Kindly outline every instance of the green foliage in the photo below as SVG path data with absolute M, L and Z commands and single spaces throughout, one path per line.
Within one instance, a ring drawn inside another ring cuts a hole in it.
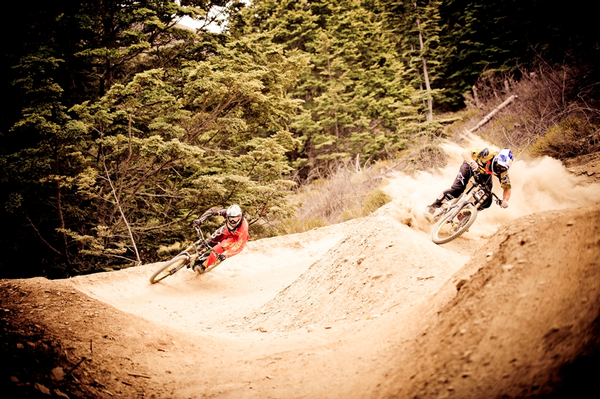
M 426 100 L 452 108 L 462 107 L 463 95 L 483 72 L 509 69 L 543 55 L 551 64 L 560 59 L 577 60 L 577 68 L 539 69 L 540 79 L 516 73 L 510 83 L 511 90 L 519 89 L 520 116 L 502 114 L 486 127 L 498 132 L 490 136 L 526 148 L 534 138 L 549 133 L 535 145 L 536 151 L 574 154 L 597 149 L 597 42 L 591 13 L 578 14 L 578 2 L 564 10 L 534 0 L 488 3 L 477 0 L 389 0 L 293 1 L 257 0 L 245 6 L 242 2 L 218 0 L 96 2 L 86 0 L 69 2 L 15 3 L 12 13 L 20 16 L 1 26 L 0 84 L 7 101 L 0 116 L 0 217 L 10 229 L 0 232 L 0 242 L 6 254 L 0 262 L 0 273 L 12 277 L 28 275 L 62 276 L 121 267 L 157 259 L 157 248 L 188 240 L 189 222 L 209 207 L 240 203 L 253 225 L 255 236 L 302 230 L 360 215 L 387 201 L 378 189 L 383 171 L 366 166 L 380 159 L 393 159 L 416 142 L 425 143 L 442 134 L 443 119 L 425 122 Z M 432 144 L 412 153 L 406 170 L 432 166 L 445 161 Z M 291 174 L 298 182 L 332 176 L 312 186 L 314 196 L 300 189 L 303 205 L 290 202 Z M 213 7 L 224 7 L 230 23 L 222 34 L 209 33 L 206 29 Z M 502 97 L 490 72 L 479 90 L 487 105 L 492 95 Z M 205 23 L 196 33 L 177 24 L 185 14 Z M 30 267 L 17 270 L 12 264 L 23 252 L 33 253 Z M 433 88 L 423 90 L 425 62 Z M 217 227 L 219 221 L 212 219 L 207 227 Z
M 593 13 L 580 13 L 581 9 L 589 9 L 589 5 L 582 1 L 576 1 L 567 7 L 548 7 L 547 3 L 535 0 L 493 2 L 481 0 L 380 0 L 385 16 L 386 26 L 396 34 L 399 52 L 407 68 L 408 77 L 415 86 L 421 84 L 424 78 L 417 73 L 424 58 L 427 64 L 438 108 L 442 110 L 457 110 L 464 106 L 463 97 L 485 70 L 499 71 L 514 70 L 523 66 L 530 68 L 545 63 L 552 65 L 568 60 L 569 64 L 582 66 L 586 68 L 598 65 L 597 38 Z M 423 52 L 418 41 L 419 30 L 423 39 Z M 416 19 L 420 21 L 420 30 L 417 26 Z
M 399 59 L 405 66 L 403 80 L 410 83 L 412 87 L 420 90 L 414 99 L 422 103 L 433 97 L 443 100 L 442 96 L 441 87 L 437 88 L 439 77 L 438 71 L 448 50 L 447 48 L 440 46 L 440 34 L 442 30 L 442 24 L 439 10 L 442 2 L 438 0 L 417 1 L 411 0 L 381 0 L 382 7 L 385 12 L 385 24 L 397 40 L 397 48 Z M 431 92 L 427 92 L 425 68 L 432 88 Z
M 87 34 L 83 36 L 78 49 L 72 54 L 75 62 L 84 63 L 89 69 L 89 84 L 98 89 L 97 94 L 102 95 L 115 83 L 129 81 L 135 74 L 149 69 L 162 68 L 176 68 L 203 48 L 197 44 L 199 37 L 192 32 L 177 26 L 178 19 L 185 15 L 208 22 L 206 19 L 210 8 L 222 3 L 204 0 L 196 1 L 187 1 L 184 6 L 172 1 L 149 0 L 141 2 L 111 2 L 103 3 L 91 2 L 84 13 L 72 16 L 81 22 L 82 28 Z
M 546 2 L 535 0 L 490 2 L 483 0 L 445 0 L 439 8 L 441 20 L 445 22 L 439 44 L 448 51 L 440 70 L 441 77 L 444 81 L 445 100 L 448 105 L 455 108 L 462 106 L 461 95 L 468 91 L 484 70 L 514 70 L 520 66 L 531 68 L 539 64 L 547 63 L 551 65 L 566 62 L 577 66 L 598 65 L 597 35 L 593 13 L 580 12 L 589 8 L 589 3 L 582 1 L 571 2 L 568 7 L 549 7 Z
M 51 49 L 43 46 L 22 59 L 14 68 L 18 75 L 13 84 L 21 90 L 21 116 L 3 137 L 3 153 L 0 157 L 0 183 L 2 187 L 2 219 L 12 228 L 2 234 L 2 242 L 14 253 L 19 250 L 27 250 L 27 242 L 42 243 L 54 254 L 64 253 L 67 249 L 66 235 L 63 230 L 70 222 L 79 219 L 78 200 L 72 198 L 70 173 L 80 167 L 77 157 L 72 156 L 80 139 L 77 131 L 64 128 L 71 120 L 63 103 L 63 90 L 56 82 L 57 72 L 63 61 L 55 57 Z M 52 270 L 71 269 L 70 259 L 66 257 L 55 264 L 42 265 L 52 274 Z
M 585 121 L 573 118 L 569 118 L 563 120 L 557 125 L 548 130 L 546 134 L 535 142 L 529 151 L 536 156 L 549 156 L 558 159 L 564 159 L 587 154 L 600 150 L 600 132 L 598 128 Z
M 156 260 L 156 251 L 161 245 L 183 240 L 192 233 L 190 222 L 207 208 L 240 203 L 251 223 L 260 218 L 286 217 L 294 210 L 287 202 L 286 194 L 293 183 L 288 178 L 291 169 L 284 154 L 299 146 L 289 131 L 287 122 L 294 114 L 299 102 L 286 96 L 306 62 L 306 56 L 285 53 L 259 34 L 220 44 L 207 34 L 200 45 L 201 37 L 172 29 L 181 10 L 169 8 L 173 3 L 150 2 L 146 8 L 137 3 L 123 9 L 104 22 L 115 27 L 116 41 L 105 41 L 102 46 L 84 40 L 72 48 L 66 61 L 55 56 L 50 47 L 21 58 L 16 69 L 20 74 L 14 82 L 21 89 L 22 115 L 13 125 L 12 130 L 19 139 L 13 149 L 3 138 L 0 158 L 3 214 L 14 225 L 15 231 L 2 237 L 3 246 L 14 256 L 29 242 L 42 247 L 36 253 L 43 262 L 41 267 L 34 263 L 30 271 L 22 270 L 20 274 L 72 275 Z M 71 68 L 75 59 L 93 67 L 82 81 L 94 88 L 81 96 L 87 99 L 68 109 L 61 101 L 73 101 L 59 83 L 65 65 Z M 97 20 L 83 18 L 84 30 L 95 31 Z
M 353 158 L 359 154 L 365 159 L 375 159 L 392 156 L 405 145 L 404 129 L 408 119 L 417 119 L 418 106 L 415 106 L 415 90 L 401 80 L 403 68 L 394 49 L 393 39 L 383 28 L 381 19 L 376 9 L 364 7 L 359 0 L 345 0 L 340 2 L 321 1 L 311 2 L 281 2 L 264 1 L 256 2 L 246 10 L 243 19 L 234 30 L 239 35 L 259 29 L 272 35 L 273 41 L 284 44 L 286 48 L 299 50 L 310 57 L 310 67 L 302 71 L 297 87 L 293 92 L 294 97 L 303 101 L 302 111 L 292 119 L 291 129 L 302 145 L 297 152 L 291 154 L 295 166 L 306 171 L 317 169 L 327 170 L 329 164 Z

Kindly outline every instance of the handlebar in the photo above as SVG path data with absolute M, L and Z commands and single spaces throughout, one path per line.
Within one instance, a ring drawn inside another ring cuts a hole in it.
M 213 246 L 212 248 L 207 242 L 200 227 L 200 224 L 196 225 L 194 223 L 194 226 L 193 226 L 196 231 L 200 241 L 209 249 L 212 250 Z
M 494 198 L 494 200 L 498 206 L 500 206 L 502 202 L 502 198 L 501 200 L 496 194 L 492 192 L 492 194 Z

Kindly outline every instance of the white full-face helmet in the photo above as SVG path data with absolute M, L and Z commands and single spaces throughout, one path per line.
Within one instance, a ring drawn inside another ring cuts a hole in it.
M 234 204 L 229 207 L 226 212 L 226 222 L 228 229 L 232 231 L 238 228 L 242 222 L 243 216 L 241 209 L 238 205 Z
M 491 168 L 492 173 L 501 174 L 507 171 L 510 167 L 514 159 L 512 151 L 509 149 L 503 149 L 498 152 L 492 161 Z

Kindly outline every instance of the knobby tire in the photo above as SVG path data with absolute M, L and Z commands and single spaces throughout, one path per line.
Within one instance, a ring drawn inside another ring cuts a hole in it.
M 179 255 L 174 258 L 168 262 L 154 273 L 150 278 L 150 283 L 154 284 L 175 273 L 188 261 L 189 257 L 185 255 Z
M 477 211 L 476 207 L 469 203 L 467 203 L 458 209 L 443 216 L 441 220 L 434 226 L 431 237 L 433 242 L 437 244 L 443 244 L 453 240 L 468 230 L 475 221 L 477 215 Z M 459 220 L 458 217 L 461 213 L 466 219 Z M 449 235 L 445 235 L 446 230 L 449 230 Z

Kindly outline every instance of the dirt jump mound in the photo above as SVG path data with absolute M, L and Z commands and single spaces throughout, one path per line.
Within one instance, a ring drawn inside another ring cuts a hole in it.
M 254 314 L 246 324 L 251 329 L 265 329 L 269 331 L 290 331 L 300 328 L 320 328 L 379 317 L 390 312 L 409 307 L 423 300 L 429 294 L 436 291 L 449 277 L 467 261 L 468 257 L 458 254 L 440 246 L 433 245 L 427 235 L 418 233 L 396 219 L 396 208 L 391 204 L 382 208 L 350 229 L 344 238 L 292 284 Z
M 549 212 L 525 217 L 501 229 L 438 294 L 427 306 L 420 309 L 422 329 L 410 344 L 404 345 L 389 358 L 395 364 L 389 371 L 390 378 L 374 397 L 443 397 L 476 398 L 553 396 L 558 397 L 598 397 L 598 351 L 600 324 L 600 205 L 586 208 L 559 212 Z M 455 291 L 454 297 L 448 301 L 448 291 Z

